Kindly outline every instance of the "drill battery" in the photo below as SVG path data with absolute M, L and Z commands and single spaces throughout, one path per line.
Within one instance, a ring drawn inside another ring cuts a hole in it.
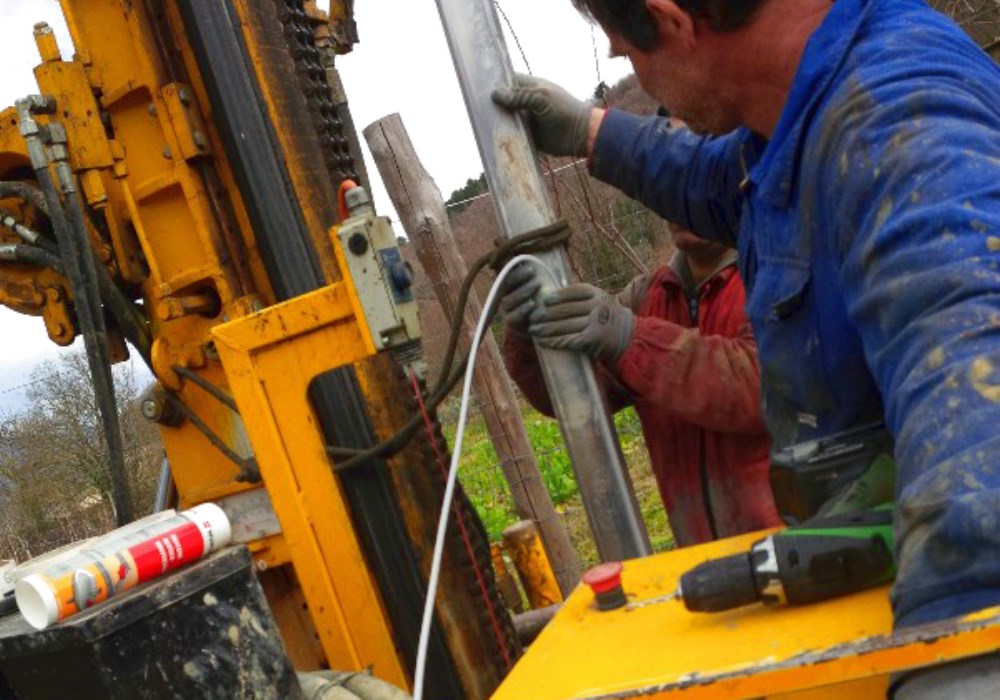
M 770 482 L 778 511 L 783 520 L 790 525 L 799 524 L 819 514 L 823 506 L 842 493 L 863 476 L 880 455 L 893 455 L 893 440 L 881 422 L 790 446 L 773 452 L 771 458 Z

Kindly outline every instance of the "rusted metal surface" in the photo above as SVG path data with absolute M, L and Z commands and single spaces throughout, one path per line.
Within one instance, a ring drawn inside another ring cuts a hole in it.
M 556 580 L 539 534 L 538 528 L 530 521 L 521 521 L 504 530 L 503 539 L 517 570 L 532 609 L 540 609 L 562 602 L 563 598 Z
M 496 585 L 487 537 L 479 519 L 463 491 L 458 489 L 449 528 L 437 600 L 437 615 L 463 687 L 469 698 L 487 698 L 493 692 L 520 654 L 520 648 L 513 625 Z M 428 575 L 432 558 L 438 512 L 426 506 L 430 503 L 441 504 L 449 453 L 435 415 L 430 416 L 437 453 L 424 431 L 390 462 L 389 470 L 406 525 L 424 576 Z M 392 430 L 403 425 L 419 408 L 411 392 L 403 394 L 393 389 L 406 379 L 401 368 L 389 353 L 382 353 L 356 365 L 373 421 L 383 429 Z
M 525 611 L 519 588 L 504 559 L 502 548 L 499 543 L 491 543 L 490 548 L 491 556 L 494 572 L 501 595 L 508 610 L 516 614 Z

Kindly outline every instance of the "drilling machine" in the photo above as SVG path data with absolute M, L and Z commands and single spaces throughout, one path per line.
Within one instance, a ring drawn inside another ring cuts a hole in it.
M 385 221 L 373 215 L 362 188 L 367 182 L 332 58 L 357 40 L 349 0 L 333 0 L 329 22 L 301 0 L 60 0 L 77 54 L 64 61 L 47 26 L 37 26 L 39 94 L 0 114 L 0 303 L 42 319 L 53 342 L 65 346 L 83 334 L 96 384 L 107 383 L 107 365 L 131 348 L 149 363 L 159 383 L 143 402 L 143 413 L 160 424 L 180 508 L 211 500 L 223 506 L 268 602 L 236 611 L 260 632 L 275 631 L 267 652 L 298 669 L 370 670 L 398 687 L 409 688 L 444 471 L 433 450 L 443 444 L 433 413 L 398 451 L 371 451 L 421 414 L 422 369 L 408 281 Z M 679 577 L 704 562 L 749 551 L 762 533 L 608 566 L 590 573 L 523 658 L 496 590 L 482 527 L 460 493 L 452 515 L 430 648 L 427 697 L 556 700 L 568 698 L 882 698 L 893 673 L 984 653 L 1000 647 L 1000 611 L 893 634 L 885 586 L 816 605 L 769 610 L 758 604 L 711 615 L 690 613 L 675 601 Z M 488 176 L 497 198 L 543 200 L 526 190 L 498 186 L 531 168 L 522 125 L 492 108 L 488 93 L 512 75 L 489 0 L 438 1 Z M 169 633 L 157 627 L 155 642 L 129 654 L 99 638 L 84 640 L 143 676 L 110 696 L 177 695 L 195 688 L 205 697 L 294 697 L 295 691 L 272 676 L 222 677 L 214 642 L 177 659 L 150 647 L 174 647 Z M 190 582 L 222 567 L 212 560 L 170 580 L 188 597 L 170 604 L 186 613 L 183 639 L 201 639 L 193 629 L 233 604 Z M 33 676 L 42 697 L 78 694 L 95 651 Z M 0 621 L 0 698 L 34 664 L 30 640 L 13 646 L 6 622 Z M 641 533 L 604 532 L 628 551 L 642 550 Z M 34 646 L 51 660 L 68 638 L 52 633 Z M 130 507 L 119 470 L 115 511 L 126 520 Z M 142 603 L 119 613 L 162 619 Z M 225 632 L 235 644 L 243 627 Z
M 439 506 L 445 472 L 432 444 L 445 444 L 433 414 L 401 449 L 375 454 L 370 451 L 417 416 L 425 381 L 413 294 L 387 219 L 375 217 L 360 187 L 368 184 L 334 60 L 357 40 L 351 0 L 334 0 L 328 17 L 304 0 L 64 0 L 61 5 L 76 50 L 72 60 L 61 55 L 50 27 L 36 25 L 38 92 L 0 114 L 0 207 L 3 211 L 0 304 L 41 318 L 52 341 L 64 347 L 83 335 L 105 425 L 115 427 L 109 365 L 136 351 L 150 366 L 158 382 L 142 403 L 143 414 L 160 425 L 179 509 L 212 500 L 229 513 L 236 540 L 246 546 L 290 663 L 295 669 L 365 670 L 403 689 L 410 683 Z M 485 532 L 469 502 L 460 494 L 453 507 L 428 664 L 429 697 L 486 698 L 520 654 L 510 619 L 496 591 Z M 116 512 L 122 522 L 133 518 L 118 446 L 110 442 Z

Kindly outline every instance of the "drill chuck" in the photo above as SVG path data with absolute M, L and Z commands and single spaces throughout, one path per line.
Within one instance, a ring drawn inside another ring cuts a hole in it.
M 719 612 L 751 604 L 759 599 L 749 554 L 745 552 L 734 555 L 704 562 L 682 576 L 679 585 L 678 595 L 691 612 Z

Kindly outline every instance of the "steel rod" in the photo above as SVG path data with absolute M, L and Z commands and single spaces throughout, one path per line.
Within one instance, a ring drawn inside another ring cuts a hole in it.
M 506 239 L 552 223 L 555 219 L 524 121 L 494 105 L 489 95 L 495 88 L 512 83 L 513 71 L 492 0 L 437 0 L 437 5 L 471 121 L 502 232 Z M 538 348 L 543 373 L 573 466 L 599 554 L 603 560 L 621 560 L 647 555 L 652 551 L 607 405 L 590 360 L 581 354 Z M 539 255 L 564 283 L 568 278 L 568 264 L 562 251 L 553 251 Z

